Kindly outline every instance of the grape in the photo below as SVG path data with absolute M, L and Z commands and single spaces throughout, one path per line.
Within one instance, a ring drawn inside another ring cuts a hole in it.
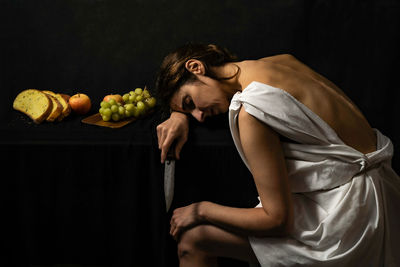
M 107 102 L 112 106 L 113 105 L 116 105 L 117 102 L 113 99 L 111 99 Z
M 109 108 L 105 108 L 103 111 L 102 115 L 104 115 L 110 117 L 112 113 L 111 109 Z
M 141 101 L 143 100 L 143 96 L 141 95 L 137 95 L 136 98 L 136 102 Z
M 115 105 L 115 104 L 111 106 L 111 111 L 114 113 L 118 112 L 118 105 Z
M 134 107 L 134 104 L 130 104 L 132 103 L 128 104 L 127 104 L 125 108 L 127 109 L 125 110 L 132 111 Z
M 136 93 L 134 91 L 130 91 L 129 94 L 130 95 L 134 95 Z
M 104 108 L 109 108 L 111 106 L 110 103 L 109 103 L 106 101 L 102 101 L 100 104 L 101 107 Z
M 127 93 L 122 96 L 124 102 L 127 103 L 129 100 L 129 94 Z
M 149 108 L 153 108 L 156 104 L 156 99 L 153 97 L 149 97 L 151 98 L 148 98 L 145 100 L 145 104 L 146 102 Z
M 119 121 L 120 119 L 120 115 L 117 113 L 113 113 L 111 117 L 113 121 Z
M 142 101 L 138 101 L 140 102 L 137 102 L 137 108 L 141 113 L 144 109 L 145 111 L 145 105 Z
M 141 95 L 143 91 L 141 88 L 136 88 L 134 92 L 135 92 L 136 95 Z
M 118 108 L 118 111 L 119 115 L 123 116 L 125 113 L 125 108 L 121 106 Z
M 131 112 L 135 118 L 138 118 L 140 116 L 140 112 L 137 107 L 134 106 L 133 110 Z
M 102 114 L 103 114 L 103 113 L 105 109 L 106 108 L 101 107 L 99 110 L 99 113 Z
M 133 103 L 136 99 L 136 95 L 132 94 L 134 95 L 130 95 L 129 98 L 129 103 Z
M 103 122 L 104 121 L 108 121 L 112 118 L 110 116 L 106 115 L 102 115 Z
M 131 114 L 131 112 L 125 109 L 125 115 L 126 117 L 130 117 L 134 114 Z

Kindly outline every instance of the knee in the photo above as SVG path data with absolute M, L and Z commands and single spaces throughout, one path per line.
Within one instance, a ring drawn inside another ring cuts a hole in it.
M 187 257 L 195 255 L 197 256 L 201 255 L 205 255 L 208 254 L 204 250 L 204 232 L 203 226 L 200 225 L 190 229 L 184 232 L 181 237 L 178 244 L 178 257 L 180 258 Z

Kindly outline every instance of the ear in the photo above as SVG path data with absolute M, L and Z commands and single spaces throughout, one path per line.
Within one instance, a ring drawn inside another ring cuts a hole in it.
M 196 75 L 203 75 L 205 74 L 205 70 L 204 65 L 202 62 L 196 59 L 189 59 L 185 64 L 185 68 L 190 72 Z

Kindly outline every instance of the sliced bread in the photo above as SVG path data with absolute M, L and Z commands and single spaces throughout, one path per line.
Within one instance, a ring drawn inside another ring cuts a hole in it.
M 59 121 L 60 121 L 64 118 L 68 116 L 71 112 L 71 108 L 69 104 L 61 94 L 55 93 L 51 91 L 45 90 L 43 92 L 52 96 L 55 97 L 62 106 L 62 111 L 61 115 L 56 119 Z
M 13 103 L 13 108 L 25 114 L 31 118 L 35 123 L 40 123 L 48 117 L 52 110 L 53 106 L 52 102 L 48 96 L 44 93 L 38 90 L 34 89 L 26 89 L 17 95 Z
M 59 101 L 53 96 L 44 92 L 45 93 L 49 96 L 51 100 L 53 105 L 51 113 L 50 113 L 46 119 L 46 121 L 51 122 L 53 122 L 62 115 L 62 112 L 63 108 Z

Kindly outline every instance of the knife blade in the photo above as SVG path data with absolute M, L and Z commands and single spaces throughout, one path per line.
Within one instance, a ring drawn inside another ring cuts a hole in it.
M 175 170 L 175 158 L 174 156 L 175 146 L 173 145 L 172 144 L 167 154 L 167 157 L 165 162 L 164 171 L 164 188 L 165 198 L 166 208 L 166 212 L 168 212 L 171 206 L 174 194 L 174 190 Z

